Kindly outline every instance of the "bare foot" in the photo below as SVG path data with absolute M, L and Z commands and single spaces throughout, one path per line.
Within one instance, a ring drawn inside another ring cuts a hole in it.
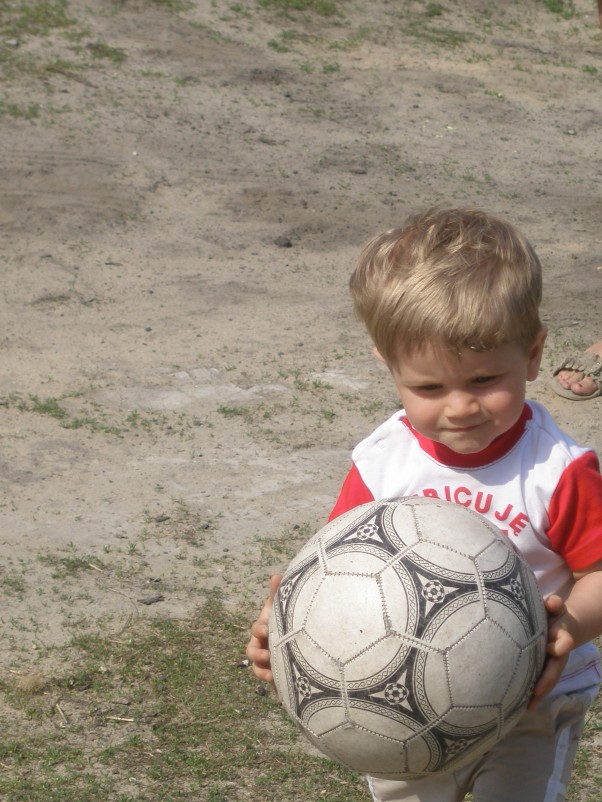
M 570 390 L 577 395 L 586 396 L 592 395 L 597 390 L 597 383 L 589 376 L 585 376 L 581 371 L 567 370 L 561 370 L 555 377 L 560 385 L 564 388 Z M 591 353 L 602 356 L 602 339 L 587 349 L 585 353 Z

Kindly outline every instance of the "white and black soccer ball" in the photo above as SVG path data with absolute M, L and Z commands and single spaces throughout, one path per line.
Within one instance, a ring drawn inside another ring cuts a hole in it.
M 546 613 L 532 570 L 499 530 L 480 515 L 461 506 L 430 498 L 411 497 L 365 504 L 347 512 L 321 529 L 291 561 L 277 593 L 270 619 L 270 652 L 275 684 L 284 707 L 312 743 L 327 756 L 354 770 L 380 778 L 407 779 L 458 769 L 486 752 L 516 723 L 526 707 L 546 656 Z

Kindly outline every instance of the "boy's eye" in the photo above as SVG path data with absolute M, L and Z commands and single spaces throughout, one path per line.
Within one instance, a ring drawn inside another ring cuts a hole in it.
M 431 392 L 435 392 L 441 389 L 441 385 L 433 384 L 429 384 L 427 385 L 423 385 L 416 388 L 419 392 L 424 392 L 426 393 Z
M 495 380 L 496 376 L 482 376 L 474 378 L 473 381 L 474 384 L 486 384 L 490 383 Z

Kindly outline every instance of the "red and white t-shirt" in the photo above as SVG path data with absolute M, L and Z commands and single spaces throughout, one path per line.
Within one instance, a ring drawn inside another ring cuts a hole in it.
M 572 572 L 586 569 L 602 559 L 602 478 L 597 457 L 592 450 L 578 445 L 558 427 L 544 407 L 535 402 L 528 402 L 514 427 L 498 438 L 485 450 L 476 454 L 458 454 L 445 446 L 427 439 L 414 430 L 403 411 L 397 412 L 357 446 L 352 453 L 353 465 L 346 478 L 330 519 L 360 504 L 375 500 L 416 495 L 436 497 L 471 508 L 483 515 L 506 534 L 532 567 L 543 595 L 567 592 L 573 582 Z M 574 651 L 564 676 L 580 675 L 589 667 L 593 685 L 600 677 L 597 648 L 587 645 Z M 585 687 L 580 681 L 573 687 Z

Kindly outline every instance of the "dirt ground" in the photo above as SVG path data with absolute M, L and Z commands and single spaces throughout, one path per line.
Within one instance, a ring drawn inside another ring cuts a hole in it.
M 319 14 L 320 4 L 284 15 L 279 2 L 68 0 L 69 24 L 20 35 L 3 30 L 2 52 L 22 61 L 5 76 L 0 93 L 2 269 L 1 485 L 0 660 L 1 670 L 26 671 L 52 657 L 45 647 L 61 646 L 83 631 L 121 632 L 140 617 L 193 615 L 208 587 L 219 587 L 228 603 L 255 610 L 290 537 L 300 542 L 326 518 L 348 465 L 351 447 L 394 410 L 395 395 L 350 307 L 346 284 L 361 245 L 376 232 L 400 223 L 412 211 L 434 204 L 474 204 L 509 218 L 531 238 L 545 266 L 544 318 L 551 331 L 541 376 L 529 389 L 573 436 L 602 450 L 601 400 L 578 404 L 557 397 L 548 387 L 551 368 L 566 353 L 601 337 L 599 304 L 602 282 L 601 37 L 593 0 L 576 0 L 564 17 L 542 2 L 336 2 L 332 14 Z

